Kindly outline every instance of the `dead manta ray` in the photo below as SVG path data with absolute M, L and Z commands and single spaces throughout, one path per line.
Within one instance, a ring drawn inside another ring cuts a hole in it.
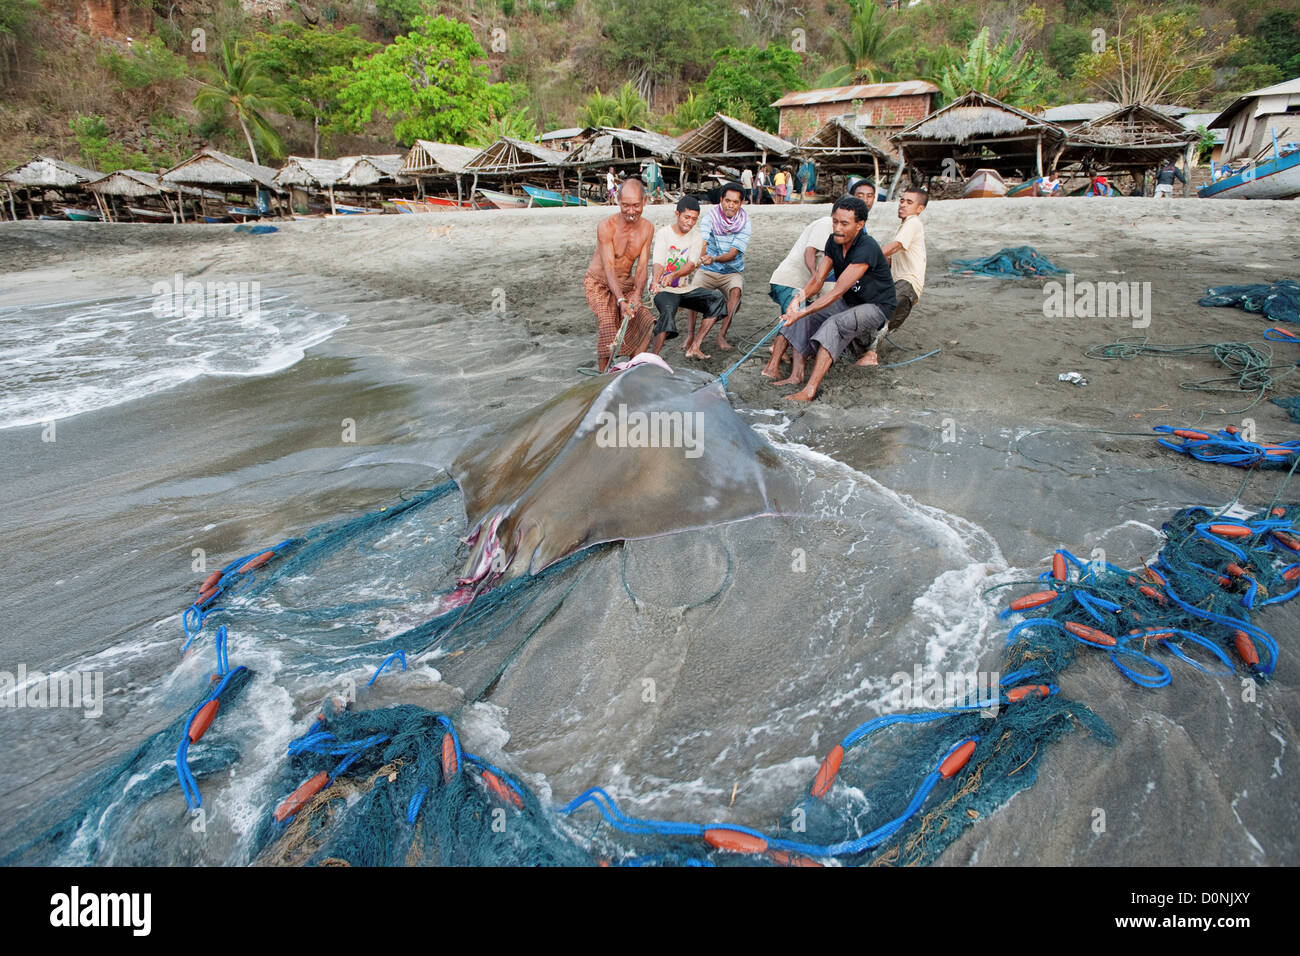
M 650 537 L 784 512 L 795 507 L 796 489 L 778 454 L 736 415 L 719 384 L 701 372 L 671 370 L 656 357 L 657 364 L 640 364 L 616 374 L 590 378 L 464 448 L 449 468 L 464 496 L 471 552 L 459 584 L 468 585 L 539 572 L 569 554 L 603 542 Z

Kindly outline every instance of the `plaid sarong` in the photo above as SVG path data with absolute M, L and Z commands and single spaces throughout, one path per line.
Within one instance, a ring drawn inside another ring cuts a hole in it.
M 628 275 L 624 288 L 617 294 L 610 291 L 604 278 L 588 272 L 584 276 L 584 288 L 586 299 L 596 318 L 597 326 L 597 358 L 603 360 L 608 356 L 622 322 L 622 316 L 617 302 L 618 294 L 629 297 L 632 290 L 633 277 Z M 637 309 L 630 321 L 618 354 L 633 356 L 645 344 L 656 321 L 650 310 L 636 301 Z

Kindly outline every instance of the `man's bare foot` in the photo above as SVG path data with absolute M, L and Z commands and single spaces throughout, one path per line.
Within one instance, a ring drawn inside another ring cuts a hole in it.
M 733 350 L 733 346 L 729 345 L 720 335 L 716 342 L 717 348 L 723 351 Z
M 775 378 L 778 373 L 779 375 L 779 369 L 772 366 L 770 361 L 762 370 L 760 374 L 764 377 L 769 378 Z
M 879 362 L 877 353 L 873 351 L 869 351 L 854 364 L 858 366 L 875 366 L 879 365 Z
M 775 386 L 798 385 L 802 384 L 802 377 L 797 378 L 792 375 L 779 381 L 775 381 L 770 384 Z
M 707 359 L 712 357 L 708 354 L 704 353 L 699 349 L 698 345 L 694 346 L 686 352 L 686 356 L 690 358 Z
M 787 400 L 805 402 L 811 402 L 816 396 L 809 393 L 807 388 L 783 397 Z

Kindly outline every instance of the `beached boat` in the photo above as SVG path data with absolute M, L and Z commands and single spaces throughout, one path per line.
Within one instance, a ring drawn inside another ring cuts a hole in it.
M 217 216 L 209 215 L 203 215 L 203 221 L 206 223 L 220 224 L 225 223 L 229 223 L 233 221 L 231 217 L 222 215 Z
M 102 217 L 97 211 L 89 209 L 77 207 L 62 207 L 62 212 L 69 220 L 78 221 L 101 221 Z
M 391 203 L 399 213 L 414 214 L 420 214 L 468 209 L 475 208 L 475 204 L 469 200 L 459 201 L 442 197 L 427 197 L 423 200 L 392 199 Z
M 580 206 L 589 205 L 586 199 L 569 194 L 562 194 L 557 191 L 550 190 L 528 185 L 522 185 L 523 190 L 529 195 L 529 206 L 553 207 L 564 206 Z
M 998 198 L 1007 196 L 1007 188 L 1001 176 L 996 171 L 991 169 L 982 168 L 976 170 L 966 182 L 963 188 L 963 198 Z
M 335 203 L 333 212 L 337 215 L 351 215 L 378 214 L 382 210 L 374 209 L 368 207 Z
M 1198 195 L 1203 198 L 1258 199 L 1286 199 L 1300 196 L 1300 144 L 1288 144 L 1280 148 L 1275 147 L 1275 154 L 1269 159 L 1198 189 Z
M 140 207 L 126 206 L 127 211 L 134 220 L 145 222 L 174 222 L 172 215 L 168 212 Z
M 479 187 L 477 191 L 493 206 L 498 209 L 522 209 L 528 205 L 528 198 Z
M 226 207 L 227 214 L 233 217 L 256 218 L 260 218 L 261 214 L 260 210 L 255 207 L 231 206 Z
M 1029 179 L 1022 183 L 1013 187 L 1008 188 L 1005 195 L 1010 198 L 1015 197 L 1025 198 L 1038 195 L 1034 188 L 1038 181 L 1037 179 Z

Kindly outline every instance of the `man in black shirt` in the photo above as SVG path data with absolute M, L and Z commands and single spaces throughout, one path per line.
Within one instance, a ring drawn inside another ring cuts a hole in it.
M 898 304 L 890 268 L 877 243 L 864 230 L 867 208 L 861 199 L 844 195 L 832 207 L 832 235 L 825 246 L 825 256 L 807 285 L 798 292 L 784 315 L 784 325 L 762 375 L 775 379 L 787 345 L 793 352 L 792 374 L 774 385 L 802 384 L 806 358 L 816 352 L 815 364 L 806 387 L 786 398 L 811 402 L 833 361 L 855 337 L 871 335 L 884 325 Z M 805 307 L 802 303 L 821 290 L 832 267 L 838 277 L 833 288 Z

